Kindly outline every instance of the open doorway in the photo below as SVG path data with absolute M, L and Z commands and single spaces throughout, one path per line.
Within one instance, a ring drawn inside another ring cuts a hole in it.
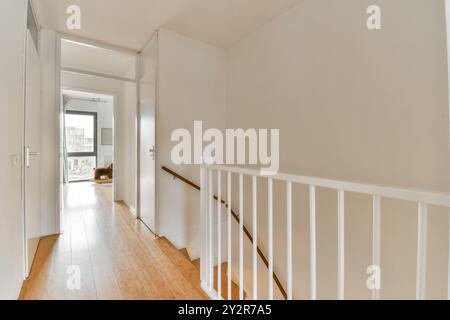
M 60 34 L 58 38 L 59 47 L 57 51 L 60 62 L 59 95 L 60 99 L 59 136 L 60 159 L 59 180 L 60 203 L 59 225 L 62 232 L 67 229 L 65 212 L 91 209 L 96 212 L 115 205 L 125 205 L 134 216 L 140 218 L 139 211 L 137 178 L 138 162 L 137 158 L 138 148 L 137 128 L 138 116 L 138 62 L 139 54 L 86 40 Z M 77 192 L 68 193 L 69 189 Z
M 62 136 L 60 150 L 62 150 L 62 177 L 63 207 L 61 221 L 63 231 L 72 221 L 71 213 L 78 214 L 80 208 L 92 201 L 99 192 L 106 198 L 113 202 L 115 186 L 115 141 L 114 136 L 115 100 L 114 96 L 85 91 L 63 89 L 61 98 L 63 106 L 62 127 Z
M 114 97 L 87 92 L 69 91 L 64 89 L 63 93 L 64 113 L 63 130 L 64 134 L 62 143 L 63 155 L 63 175 L 64 183 L 76 183 L 85 182 L 100 184 L 113 184 L 114 180 Z

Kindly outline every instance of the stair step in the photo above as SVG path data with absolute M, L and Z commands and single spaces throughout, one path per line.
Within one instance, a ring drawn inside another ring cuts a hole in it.
M 227 298 L 228 298 L 228 277 L 227 273 L 228 267 L 228 262 L 227 264 L 226 262 L 222 264 L 221 273 L 222 293 L 222 297 Z M 232 300 L 239 300 L 239 287 L 236 283 L 232 281 L 231 283 L 232 289 Z M 218 270 L 217 265 L 214 269 L 214 289 L 217 290 L 218 288 L 218 284 L 217 286 L 218 280 Z M 197 267 L 199 273 L 200 271 L 200 259 L 196 260 L 191 262 Z M 244 300 L 247 296 L 247 294 L 244 290 Z
M 167 238 L 163 237 L 157 240 L 159 246 L 187 280 L 194 285 L 198 286 L 200 282 L 200 259 L 192 261 L 190 259 L 186 249 L 178 250 Z M 222 297 L 228 298 L 228 278 L 227 273 L 228 267 L 228 263 L 223 263 L 221 269 Z M 239 286 L 232 281 L 232 300 L 239 300 Z M 214 269 L 214 287 L 217 291 L 218 285 L 217 286 L 218 279 L 218 269 L 217 265 Z M 244 299 L 248 296 L 244 290 L 244 292 Z
M 166 274 L 170 279 L 170 286 L 174 293 L 176 299 L 180 299 L 180 298 L 189 300 L 208 299 L 207 295 L 203 291 L 200 287 L 200 282 L 195 283 L 184 274 L 182 269 L 174 263 L 166 246 L 161 241 L 152 239 L 146 244 L 152 254 L 152 258 L 155 259 L 155 263 L 159 263 L 165 269 L 161 271 Z M 175 248 L 175 252 L 179 252 Z
M 167 238 L 164 237 L 157 240 L 158 244 L 163 250 L 167 256 L 171 261 L 178 269 L 185 278 L 191 283 L 197 287 L 200 283 L 200 275 L 199 271 L 191 261 L 170 242 Z
M 182 255 L 185 256 L 189 261 L 190 259 L 190 257 L 188 252 L 186 248 L 182 249 L 179 250 Z
M 227 298 L 228 296 L 228 276 L 227 272 L 228 268 L 228 263 L 223 263 L 221 267 L 221 285 L 222 297 Z M 236 283 L 232 281 L 231 284 L 231 299 L 234 300 L 239 300 L 239 287 Z M 218 269 L 217 265 L 214 269 L 214 286 L 215 290 L 218 290 Z M 245 301 L 247 295 L 244 289 L 244 299 Z
M 199 272 L 200 270 L 200 259 L 199 259 L 192 261 L 192 262 L 197 269 L 198 267 Z

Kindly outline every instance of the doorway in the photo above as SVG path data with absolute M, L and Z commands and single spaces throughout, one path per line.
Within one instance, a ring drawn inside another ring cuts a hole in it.
M 107 198 L 113 201 L 116 187 L 115 180 L 116 174 L 114 169 L 116 157 L 115 152 L 115 120 L 116 116 L 115 99 L 114 95 L 101 94 L 94 92 L 74 90 L 75 89 L 62 89 L 61 99 L 63 112 L 61 124 L 62 134 L 60 149 L 62 153 L 61 161 L 62 193 L 62 209 L 60 215 L 61 230 L 66 230 L 71 224 L 71 212 L 76 212 L 85 199 L 81 199 L 100 190 L 105 194 L 109 194 Z
M 112 186 L 114 190 L 111 200 L 125 204 L 136 217 L 147 221 L 146 226 L 155 231 L 154 225 L 142 216 L 155 216 L 156 198 L 156 177 L 155 160 L 150 168 L 153 173 L 150 181 L 151 189 L 146 189 L 145 193 L 140 192 L 140 183 L 139 172 L 149 166 L 141 166 L 140 111 L 140 105 L 139 100 L 149 104 L 155 111 L 155 80 L 150 81 L 154 88 L 148 91 L 147 80 L 156 76 L 153 61 L 153 73 L 145 73 L 138 60 L 143 56 L 138 53 L 84 39 L 80 39 L 70 35 L 58 34 L 58 41 L 59 77 L 58 82 L 61 102 L 59 122 L 60 131 L 58 140 L 61 150 L 60 155 L 66 154 L 67 160 L 60 156 L 59 203 L 60 212 L 59 224 L 64 231 L 64 218 L 61 213 L 64 209 L 64 185 L 64 175 L 67 174 L 66 185 L 78 185 L 89 183 L 97 183 L 98 178 L 108 178 L 101 171 L 93 182 L 92 174 L 88 182 L 88 174 L 94 166 L 103 169 L 108 169 L 108 164 L 114 162 L 112 166 L 113 172 Z M 92 138 L 78 149 L 64 153 L 64 140 L 67 134 L 64 129 L 64 122 L 74 121 L 76 115 L 90 125 L 84 129 L 92 132 L 94 114 L 85 114 L 93 110 L 65 110 L 67 102 L 74 93 L 83 95 L 82 98 L 92 100 L 92 94 L 97 95 L 96 99 L 105 99 L 108 95 L 113 96 L 114 102 L 113 130 L 101 124 L 100 115 L 97 111 L 97 142 Z M 113 161 L 106 159 L 102 154 L 102 147 L 106 147 L 105 141 L 110 140 L 112 135 L 113 143 Z M 143 125 L 144 130 L 150 128 L 150 132 L 154 132 L 155 126 L 155 117 L 149 119 L 151 126 Z M 141 208 L 148 212 L 147 207 L 152 208 L 149 215 L 141 214 Z M 143 207 L 140 201 L 141 198 L 150 199 Z M 147 153 L 156 148 L 149 147 Z M 155 139 L 154 134 L 150 134 L 151 139 Z M 97 143 L 98 151 L 93 148 Z M 66 111 L 78 111 L 74 114 Z M 148 95 L 152 100 L 146 101 Z
M 114 136 L 114 96 L 102 95 L 90 92 L 84 92 L 65 90 L 62 98 L 64 106 L 63 132 L 64 134 L 61 148 L 63 151 L 63 177 L 64 183 L 88 182 L 100 184 L 114 184 L 114 155 L 115 151 Z

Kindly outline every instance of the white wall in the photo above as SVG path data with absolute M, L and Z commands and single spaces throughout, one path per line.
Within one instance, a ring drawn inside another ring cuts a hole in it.
M 136 141 L 137 93 L 136 84 L 124 82 L 123 87 L 123 95 L 122 112 L 120 116 L 120 124 L 122 128 L 120 140 L 123 141 L 122 152 L 120 153 L 122 165 L 122 176 L 123 176 L 120 193 L 122 198 L 134 214 L 136 214 L 136 152 Z
M 349 0 L 306 0 L 301 4 L 253 33 L 231 48 L 228 53 L 228 82 L 227 127 L 234 128 L 240 127 L 281 128 L 280 171 L 290 173 L 416 188 L 444 192 L 449 192 L 449 144 L 447 72 L 444 1 L 408 0 L 389 1 Z M 383 200 L 382 209 L 382 298 L 415 298 L 417 210 L 415 205 Z M 367 266 L 371 265 L 371 198 L 348 194 L 346 218 L 346 298 L 370 298 L 370 293 L 365 286 Z M 335 298 L 337 255 L 336 194 L 330 191 L 318 190 L 318 282 L 319 298 Z M 445 298 L 448 248 L 448 213 L 432 207 L 430 211 L 428 275 L 428 298 Z M 297 188 L 295 195 L 298 199 L 294 205 L 295 297 L 308 298 L 309 269 L 308 232 L 308 189 Z M 284 280 L 286 271 L 284 185 L 277 185 L 275 189 L 275 240 L 276 271 Z M 383 30 L 370 32 L 366 27 L 366 7 L 378 3 L 382 7 Z M 265 212 L 262 208 L 259 228 L 266 231 Z M 266 237 L 260 233 L 262 249 L 267 248 Z M 245 219 L 248 227 L 252 221 Z
M 170 156 L 173 144 L 170 140 L 173 130 L 180 128 L 193 128 L 194 120 L 204 120 L 205 131 L 208 127 L 219 128 L 225 127 L 226 79 L 226 59 L 225 52 L 207 44 L 182 36 L 170 31 L 162 29 L 159 33 L 159 102 L 157 108 L 157 123 L 158 158 L 160 167 L 165 165 L 194 181 L 199 182 L 199 168 L 195 166 L 173 166 Z M 198 248 L 199 220 L 199 192 L 184 184 L 179 181 L 174 181 L 168 174 L 157 168 L 159 175 L 159 230 L 161 235 L 166 236 L 178 247 L 192 249 Z M 197 257 L 198 253 L 195 249 L 191 253 L 192 258 Z
M 102 137 L 102 128 L 106 128 L 113 129 L 114 111 L 114 104 L 113 100 L 105 102 L 99 102 L 87 101 L 75 99 L 71 99 L 67 104 L 66 110 L 69 111 L 97 112 L 97 166 L 100 168 L 108 166 L 111 163 L 105 163 L 105 158 L 107 162 L 109 158 L 113 160 L 114 153 L 113 146 L 102 145 L 101 141 Z
M 5 0 L 0 2 L 0 65 L 2 72 L 0 76 L 0 144 L 1 148 L 0 159 L 1 176 L 0 185 L 0 299 L 16 299 L 19 295 L 23 278 L 23 241 L 21 195 L 22 156 L 23 138 L 24 78 L 24 67 L 26 16 L 26 0 Z

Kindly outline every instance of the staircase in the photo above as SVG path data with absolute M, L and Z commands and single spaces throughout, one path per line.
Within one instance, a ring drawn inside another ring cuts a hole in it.
M 246 290 L 251 293 L 252 300 L 258 300 L 261 295 L 271 300 L 278 299 L 294 300 L 294 262 L 293 238 L 294 231 L 293 218 L 300 213 L 293 210 L 294 199 L 298 201 L 299 194 L 293 192 L 293 187 L 298 185 L 308 187 L 309 211 L 306 215 L 309 219 L 309 294 L 311 300 L 317 300 L 317 266 L 317 229 L 316 204 L 325 200 L 316 197 L 316 188 L 334 190 L 336 194 L 337 236 L 337 300 L 346 300 L 345 283 L 345 236 L 346 200 L 351 205 L 354 200 L 350 195 L 357 194 L 372 200 L 372 208 L 368 210 L 372 215 L 372 266 L 380 267 L 382 229 L 381 228 L 382 201 L 389 199 L 407 203 L 416 203 L 417 235 L 416 300 L 426 299 L 427 241 L 428 207 L 437 207 L 448 210 L 450 206 L 450 196 L 447 194 L 388 186 L 373 185 L 314 177 L 280 174 L 265 176 L 259 171 L 245 168 L 201 165 L 200 186 L 166 167 L 161 167 L 164 171 L 200 192 L 201 221 L 200 226 L 200 260 L 193 263 L 196 268 L 194 281 L 200 281 L 202 289 L 213 299 L 222 299 L 243 300 L 247 298 Z M 281 271 L 286 277 L 283 284 L 275 271 L 278 263 L 274 254 L 274 238 L 279 238 L 280 233 L 286 242 L 281 249 L 286 251 L 286 269 Z M 233 252 L 237 253 L 237 274 L 239 286 L 232 282 L 231 295 L 228 291 L 228 263 L 222 264 L 222 274 L 218 274 L 217 265 L 225 260 L 231 261 Z M 281 205 L 274 207 L 274 182 L 285 185 L 282 191 L 286 206 L 280 210 Z M 247 275 L 244 282 L 244 257 L 251 258 L 251 276 Z M 379 300 L 381 296 L 380 286 L 368 287 L 374 300 Z M 261 289 L 260 280 L 258 276 L 260 272 L 267 273 L 267 288 Z M 251 182 L 251 197 L 245 197 L 244 188 L 244 181 Z M 285 215 L 286 221 L 284 227 L 273 223 L 281 215 Z M 264 253 L 258 244 L 259 237 L 267 240 L 267 247 Z M 258 202 L 258 191 L 261 187 L 267 190 L 265 198 Z M 258 231 L 258 222 L 261 218 L 267 220 L 267 227 Z M 250 216 L 252 226 L 250 230 L 244 223 L 243 214 Z M 238 236 L 233 239 L 232 230 L 232 222 L 238 225 Z M 267 217 L 259 217 L 260 206 L 266 206 Z M 251 209 L 244 212 L 245 201 L 251 202 Z M 187 259 L 188 252 L 184 250 L 178 254 Z M 233 198 L 233 187 L 238 189 L 237 196 Z M 221 249 L 224 239 L 228 250 Z M 218 280 L 222 286 L 219 291 Z M 450 297 L 450 279 L 448 285 Z
M 195 266 L 185 254 L 185 250 L 178 250 L 167 238 L 163 237 L 157 240 L 158 245 L 176 268 L 192 285 L 198 287 L 200 280 L 200 273 L 199 268 Z
M 217 292 L 216 287 L 215 256 L 220 261 L 225 253 L 221 253 L 222 229 L 222 216 L 226 214 L 227 232 L 228 261 L 231 259 L 231 249 L 238 253 L 238 273 L 240 289 L 252 290 L 252 299 L 258 300 L 261 289 L 258 274 L 267 271 L 259 266 L 261 259 L 268 271 L 266 294 L 269 300 L 279 299 L 276 289 L 280 290 L 284 299 L 294 300 L 294 261 L 293 238 L 294 233 L 293 214 L 299 215 L 299 211 L 293 211 L 294 200 L 298 200 L 299 194 L 292 191 L 294 186 L 307 187 L 309 200 L 309 262 L 310 298 L 316 301 L 318 276 L 317 267 L 317 228 L 316 205 L 325 201 L 316 192 L 317 188 L 333 190 L 336 196 L 337 236 L 337 263 L 335 268 L 337 275 L 337 289 L 336 296 L 338 300 L 346 299 L 345 283 L 346 233 L 345 223 L 347 207 L 354 202 L 353 193 L 372 201 L 372 208 L 365 208 L 372 216 L 372 265 L 380 269 L 381 251 L 381 240 L 384 235 L 381 226 L 381 213 L 389 214 L 390 210 L 383 210 L 381 203 L 387 199 L 416 204 L 416 212 L 407 210 L 412 219 L 417 219 L 416 300 L 425 300 L 427 288 L 428 208 L 439 207 L 447 212 L 450 207 L 450 198 L 449 194 L 387 186 L 374 185 L 281 173 L 265 177 L 259 170 L 235 167 L 202 165 L 200 178 L 201 236 L 201 277 L 202 287 L 211 298 L 220 299 L 224 297 L 223 292 Z M 286 278 L 283 285 L 275 273 L 278 262 L 273 252 L 280 249 L 286 252 L 286 268 L 282 271 Z M 252 263 L 251 277 L 245 276 L 253 282 L 247 285 L 244 281 L 244 257 L 251 257 Z M 239 224 L 239 238 L 233 243 L 231 223 L 233 217 Z M 376 285 L 368 287 L 372 294 L 372 299 L 379 300 L 381 296 L 381 287 Z M 276 200 L 283 201 L 285 205 L 274 206 L 274 198 L 278 195 L 274 190 L 274 182 L 284 187 L 276 190 L 283 193 Z M 252 227 L 252 235 L 244 224 L 244 214 L 251 217 Z M 266 254 L 258 247 L 258 241 L 261 237 L 267 240 Z M 244 182 L 250 183 L 251 197 L 246 197 L 244 191 Z M 268 225 L 263 229 L 258 230 L 258 222 L 260 218 L 266 219 Z M 258 202 L 258 191 L 263 187 L 268 193 Z M 274 238 L 285 238 L 284 244 L 275 247 Z M 275 222 L 283 216 L 286 220 L 285 225 L 279 226 Z M 244 201 L 251 202 L 251 210 L 244 211 Z M 260 217 L 261 206 L 265 207 L 268 217 Z M 250 251 L 244 247 L 246 238 L 252 247 Z M 237 196 L 233 199 L 233 188 L 237 188 Z M 244 297 L 241 290 L 239 298 L 243 301 Z M 237 211 L 233 210 L 232 205 L 239 207 Z M 450 279 L 447 287 L 450 294 Z M 222 196 L 226 196 L 226 202 Z
M 229 206 L 226 201 L 216 195 L 212 195 L 215 201 L 220 201 L 221 204 L 225 206 L 229 214 L 241 228 L 247 239 L 251 242 L 254 247 L 254 256 L 258 255 L 262 262 L 264 263 L 265 267 L 269 269 L 269 261 L 257 244 L 257 239 L 255 239 L 247 227 L 240 221 L 239 214 Z M 221 292 L 227 294 L 220 297 L 227 297 L 232 300 L 244 300 L 248 297 L 245 287 L 242 291 L 242 297 L 240 298 L 239 286 L 231 280 L 231 295 L 229 295 L 227 278 L 228 264 L 224 263 L 221 268 L 222 272 L 221 278 Z M 162 165 L 162 170 L 171 175 L 176 179 L 178 179 L 184 183 L 199 191 L 202 191 L 200 186 L 170 169 Z M 287 299 L 287 294 L 280 280 L 275 272 L 272 272 L 273 274 L 272 278 L 282 296 Z M 218 287 L 217 283 L 218 281 L 218 268 L 211 265 L 209 268 L 212 272 L 211 282 L 214 282 L 213 288 L 217 291 Z M 188 250 L 182 249 L 184 255 L 189 258 Z M 196 261 L 199 271 L 200 269 L 200 258 Z
M 182 249 L 178 250 L 165 236 L 156 240 L 157 244 L 178 270 L 193 286 L 198 286 L 200 282 L 200 258 L 191 262 L 187 249 Z M 227 296 L 228 289 L 227 278 L 227 263 L 223 263 L 221 270 L 222 274 L 221 280 L 222 284 L 221 285 L 223 296 Z M 232 300 L 239 300 L 239 286 L 232 281 Z M 217 291 L 218 285 L 218 268 L 215 266 L 214 273 L 214 287 Z M 246 292 L 243 297 L 247 297 Z

